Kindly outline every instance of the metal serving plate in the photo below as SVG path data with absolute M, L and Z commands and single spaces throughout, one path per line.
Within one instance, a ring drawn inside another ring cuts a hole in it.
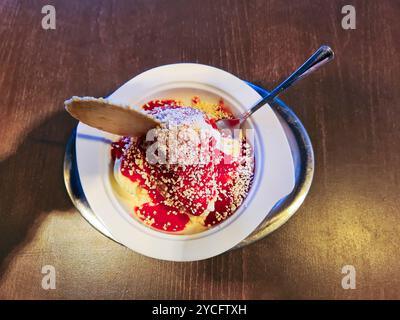
M 243 247 L 263 238 L 284 224 L 298 209 L 303 202 L 311 186 L 314 170 L 314 154 L 310 139 L 304 127 L 299 119 L 291 109 L 279 99 L 275 99 L 272 108 L 278 117 L 284 129 L 290 145 L 294 162 L 295 172 L 295 186 L 293 192 L 282 199 L 276 204 L 256 230 L 234 248 Z M 75 153 L 75 143 L 76 131 L 74 130 L 67 144 L 64 160 L 64 179 L 67 191 L 74 205 L 84 218 L 95 228 L 109 238 L 117 242 L 106 228 L 97 218 L 91 209 L 85 197 L 79 178 L 79 174 L 77 169 Z M 247 82 L 247 84 L 257 91 L 260 95 L 264 96 L 269 93 L 262 88 L 251 83 Z

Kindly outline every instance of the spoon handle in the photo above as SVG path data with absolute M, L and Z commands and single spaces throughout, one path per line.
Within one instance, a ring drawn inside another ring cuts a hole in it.
M 285 80 L 266 96 L 260 100 L 257 104 L 244 113 L 241 119 L 242 122 L 248 117 L 256 111 L 267 103 L 272 101 L 276 97 L 283 91 L 290 87 L 299 80 L 305 77 L 316 70 L 321 66 L 334 58 L 334 53 L 329 46 L 323 45 L 306 61 L 293 73 Z

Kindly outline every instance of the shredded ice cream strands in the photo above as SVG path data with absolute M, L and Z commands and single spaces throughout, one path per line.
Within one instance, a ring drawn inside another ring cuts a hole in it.
M 178 126 L 183 125 L 192 126 L 200 128 L 204 126 L 205 122 L 205 118 L 204 113 L 197 109 L 189 107 L 172 108 L 164 107 L 156 107 L 150 112 L 154 117 L 162 122 L 165 126 L 170 127 Z

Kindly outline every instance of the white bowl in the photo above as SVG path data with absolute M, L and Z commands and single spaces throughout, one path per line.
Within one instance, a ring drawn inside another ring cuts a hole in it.
M 254 129 L 255 174 L 251 190 L 242 205 L 229 219 L 206 231 L 191 235 L 177 235 L 164 233 L 151 229 L 132 217 L 132 213 L 119 198 L 112 188 L 110 173 L 111 158 L 109 141 L 119 138 L 80 123 L 77 129 L 76 148 L 77 165 L 82 186 L 88 202 L 96 215 L 116 240 L 135 251 L 154 258 L 176 261 L 191 261 L 209 258 L 229 250 L 250 234 L 264 219 L 275 203 L 292 191 L 295 182 L 293 162 L 289 145 L 281 124 L 269 106 L 265 105 L 248 120 L 247 126 Z M 195 95 L 205 96 L 209 100 L 222 98 L 235 111 L 239 113 L 247 109 L 260 99 L 260 95 L 241 80 L 231 74 L 216 68 L 204 65 L 184 63 L 161 66 L 147 71 L 130 80 L 108 97 L 110 101 L 137 106 L 156 98 L 173 98 L 186 100 Z

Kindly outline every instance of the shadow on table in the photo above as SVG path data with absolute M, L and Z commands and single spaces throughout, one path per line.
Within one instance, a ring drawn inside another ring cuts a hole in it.
M 0 280 L 8 264 L 8 258 L 12 252 L 19 249 L 31 239 L 46 214 L 54 210 L 66 210 L 72 207 L 66 192 L 63 179 L 63 160 L 66 142 L 76 123 L 66 112 L 60 111 L 40 123 L 27 134 L 19 145 L 16 152 L 0 161 L 0 175 L 1 179 L 0 190 Z

